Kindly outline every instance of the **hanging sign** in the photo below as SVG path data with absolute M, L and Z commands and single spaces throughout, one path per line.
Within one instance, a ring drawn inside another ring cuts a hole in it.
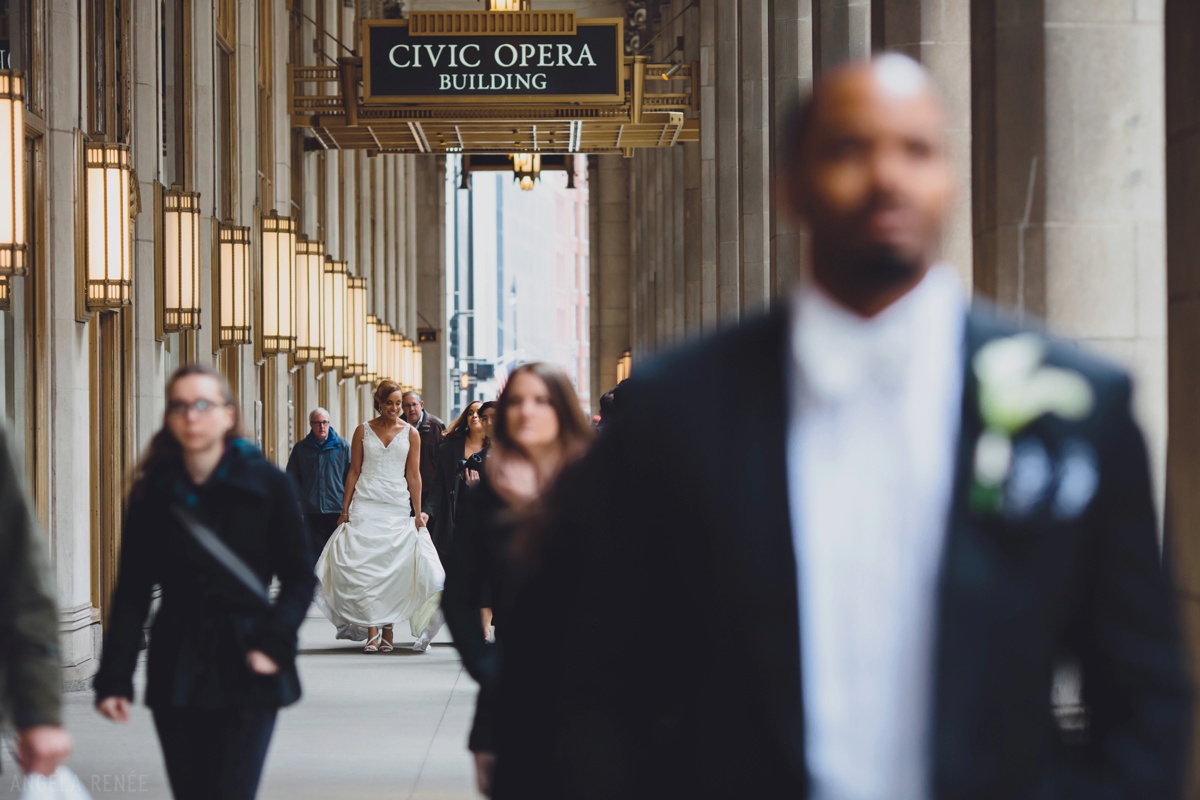
M 433 105 L 449 103 L 510 104 L 580 102 L 620 102 L 624 101 L 622 24 L 620 20 L 579 20 L 573 33 L 518 35 L 467 33 L 412 34 L 406 20 L 364 21 L 364 101 L 368 103 L 395 103 Z

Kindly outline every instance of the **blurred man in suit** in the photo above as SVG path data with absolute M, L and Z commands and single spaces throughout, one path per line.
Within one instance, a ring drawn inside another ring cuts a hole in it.
M 781 182 L 789 207 L 810 229 L 811 271 L 776 311 L 645 366 L 624 390 L 629 405 L 557 494 L 540 547 L 541 568 L 508 632 L 495 798 L 781 798 L 817 800 L 1174 800 L 1181 792 L 1190 719 L 1189 692 L 1171 587 L 1161 567 L 1146 450 L 1131 413 L 1131 381 L 1122 370 L 1016 323 L 981 302 L 971 307 L 953 268 L 938 261 L 939 242 L 956 194 L 942 102 L 924 68 L 901 55 L 888 55 L 828 72 L 789 123 Z M 1064 656 L 1081 664 L 1089 723 L 1083 748 L 1066 748 L 1057 731 L 1050 701 L 1055 665 Z M 737 393 L 740 415 L 756 424 L 732 434 L 701 401 L 715 386 Z

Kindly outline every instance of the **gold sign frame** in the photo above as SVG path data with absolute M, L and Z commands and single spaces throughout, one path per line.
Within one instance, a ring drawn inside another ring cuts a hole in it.
M 621 105 L 626 101 L 624 66 L 624 21 L 621 17 L 575 20 L 572 33 L 583 27 L 616 27 L 614 62 L 616 73 L 614 82 L 618 89 L 617 94 L 502 95 L 493 99 L 480 95 L 441 97 L 434 95 L 384 95 L 371 93 L 371 28 L 409 28 L 410 20 L 364 19 L 361 24 L 362 62 L 362 101 L 364 105 L 378 105 L 395 104 L 420 106 L 424 108 L 468 105 L 482 107 L 499 107 L 523 105 L 548 105 L 572 103 Z M 413 36 L 515 36 L 564 35 L 567 31 L 546 26 L 520 25 L 504 26 L 516 29 L 487 30 L 485 26 L 470 24 L 472 14 L 482 18 L 511 17 L 514 23 L 521 18 L 535 18 L 538 12 L 482 12 L 446 12 L 446 25 L 427 26 L 425 31 L 409 33 Z

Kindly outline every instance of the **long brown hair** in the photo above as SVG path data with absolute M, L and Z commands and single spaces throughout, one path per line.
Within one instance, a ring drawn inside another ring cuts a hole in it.
M 446 440 L 457 437 L 466 438 L 470 436 L 469 420 L 470 410 L 472 406 L 479 405 L 479 414 L 482 410 L 482 401 L 476 400 L 466 405 L 461 413 L 451 424 L 445 431 L 444 436 Z
M 509 452 L 521 458 L 528 458 L 528 454 L 512 437 L 507 420 L 507 413 L 511 405 L 511 396 L 508 389 L 519 375 L 526 374 L 535 376 L 546 385 L 559 427 L 559 440 L 562 447 L 562 456 L 554 475 L 542 476 L 545 482 L 541 487 L 539 495 L 527 508 L 516 510 L 516 527 L 512 544 L 513 555 L 531 564 L 539 559 L 546 540 L 555 485 L 562 474 L 566 471 L 585 453 L 593 435 L 593 428 L 585 417 L 569 377 L 558 367 L 542 362 L 533 362 L 519 366 L 511 373 L 498 401 L 493 440 L 502 459 Z
M 523 450 L 513 439 L 507 421 L 507 412 L 511 404 L 508 388 L 519 375 L 527 374 L 537 377 L 546 385 L 559 425 L 559 437 L 565 454 L 569 460 L 581 453 L 593 436 L 592 426 L 585 417 L 570 379 L 560 368 L 545 362 L 530 362 L 519 366 L 509 375 L 506 385 L 497 402 L 497 411 L 494 426 L 494 443 L 508 449 L 522 454 Z
M 196 376 L 210 377 L 217 382 L 223 401 L 233 408 L 234 424 L 224 437 L 227 444 L 241 437 L 240 416 L 232 390 L 224 375 L 210 366 L 198 363 L 189 363 L 180 367 L 171 375 L 165 387 L 163 425 L 153 436 L 134 471 L 130 494 L 131 498 L 141 497 L 152 477 L 161 473 L 166 468 L 177 465 L 181 462 L 182 452 L 178 442 L 167 426 L 167 418 L 173 386 L 181 379 Z

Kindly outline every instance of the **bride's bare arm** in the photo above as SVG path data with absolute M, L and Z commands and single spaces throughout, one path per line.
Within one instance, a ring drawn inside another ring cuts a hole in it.
M 419 465 L 421 444 L 419 434 L 416 428 L 410 425 L 408 432 L 410 443 L 406 466 L 406 477 L 415 517 L 418 527 L 422 527 L 426 523 L 422 518 L 421 496 L 422 492 L 422 482 Z
M 342 515 L 339 522 L 348 521 L 348 513 L 357 481 L 361 472 L 363 460 L 363 430 L 360 425 L 353 434 L 351 444 L 351 456 L 349 468 L 347 472 L 345 485 Z

